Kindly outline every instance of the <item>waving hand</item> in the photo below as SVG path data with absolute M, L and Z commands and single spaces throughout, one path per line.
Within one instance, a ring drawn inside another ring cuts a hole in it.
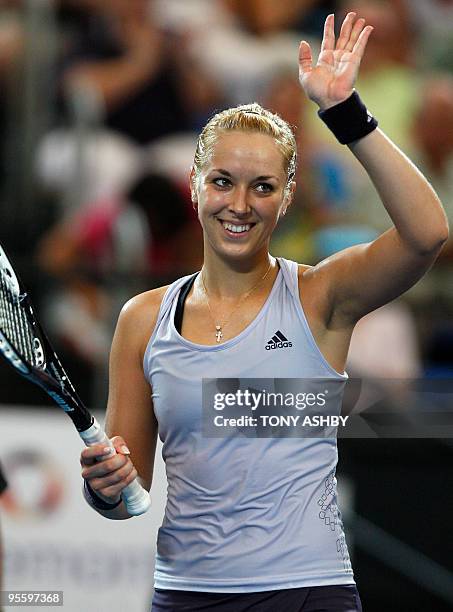
M 321 48 L 317 64 L 313 66 L 312 52 L 309 44 L 305 41 L 301 41 L 299 53 L 299 80 L 307 96 L 316 103 L 324 110 L 345 100 L 352 94 L 359 68 L 366 46 L 368 39 L 373 29 L 373 26 L 365 26 L 365 20 L 361 18 L 356 20 L 356 13 L 350 12 L 346 16 L 343 22 L 338 40 L 335 43 L 334 22 L 334 14 L 329 15 L 326 20 Z

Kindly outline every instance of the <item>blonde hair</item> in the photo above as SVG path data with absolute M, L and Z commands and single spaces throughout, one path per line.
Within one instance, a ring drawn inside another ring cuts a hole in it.
M 297 159 L 297 148 L 294 133 L 289 124 L 279 116 L 262 107 L 257 102 L 227 109 L 218 113 L 211 118 L 203 129 L 198 138 L 193 164 L 194 174 L 194 184 L 198 179 L 203 167 L 209 160 L 220 132 L 233 131 L 254 132 L 268 135 L 274 138 L 282 153 L 287 179 L 285 190 L 285 196 L 289 193 L 290 187 L 295 175 Z

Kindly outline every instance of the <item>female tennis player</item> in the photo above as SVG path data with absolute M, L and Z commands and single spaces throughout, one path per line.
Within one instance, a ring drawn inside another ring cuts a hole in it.
M 395 226 L 371 243 L 348 248 L 313 267 L 270 256 L 268 248 L 273 229 L 290 204 L 294 189 L 296 149 L 293 132 L 283 120 L 255 104 L 223 111 L 210 120 L 199 137 L 191 177 L 192 196 L 204 234 L 204 262 L 200 272 L 131 299 L 121 311 L 112 346 L 109 396 L 106 428 L 119 454 L 109 455 L 100 445 L 82 450 L 81 458 L 86 500 L 101 514 L 113 520 L 130 518 L 119 494 L 138 474 L 146 488 L 151 487 L 157 433 L 162 441 L 168 481 L 168 501 L 158 536 L 153 611 L 308 611 L 331 610 L 336 612 L 361 610 L 336 501 L 336 439 L 204 437 L 201 430 L 202 378 L 326 378 L 342 381 L 351 334 L 358 319 L 403 293 L 431 267 L 448 236 L 448 225 L 441 204 L 426 179 L 378 127 L 353 88 L 371 29 L 354 12 L 347 15 L 335 42 L 333 14 L 327 18 L 319 58 L 314 66 L 309 44 L 301 42 L 299 58 L 300 82 L 308 97 L 319 105 L 321 118 L 365 168 Z

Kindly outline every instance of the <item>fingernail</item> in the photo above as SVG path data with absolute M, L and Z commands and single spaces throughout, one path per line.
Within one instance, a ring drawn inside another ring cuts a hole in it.
M 103 450 L 103 454 L 111 454 L 115 453 L 115 452 L 114 448 L 110 447 L 105 447 Z
M 126 454 L 130 454 L 130 451 L 126 445 L 124 445 L 119 448 L 119 451 L 120 449 L 121 453 Z

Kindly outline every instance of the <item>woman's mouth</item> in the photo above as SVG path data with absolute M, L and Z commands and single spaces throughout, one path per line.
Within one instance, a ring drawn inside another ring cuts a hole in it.
M 256 223 L 245 223 L 241 224 L 224 221 L 219 219 L 219 221 L 223 227 L 226 233 L 230 236 L 239 237 L 247 235 Z

